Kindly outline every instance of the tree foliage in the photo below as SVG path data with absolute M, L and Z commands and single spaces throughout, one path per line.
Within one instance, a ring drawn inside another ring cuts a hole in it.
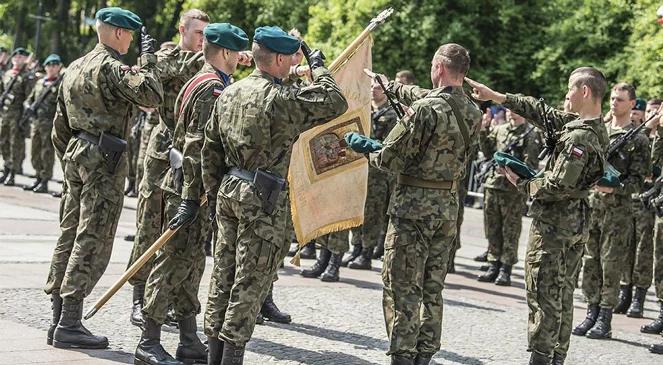
M 311 46 L 323 49 L 329 60 L 337 56 L 380 10 L 392 5 L 396 11 L 389 20 L 374 32 L 374 69 L 392 76 L 401 69 L 413 69 L 421 85 L 430 86 L 429 74 L 431 58 L 438 46 L 446 42 L 460 43 L 470 49 L 472 60 L 470 76 L 499 89 L 545 97 L 554 102 L 560 102 L 565 92 L 568 74 L 578 66 L 593 65 L 604 71 L 610 82 L 625 81 L 635 83 L 641 96 L 648 97 L 663 96 L 663 84 L 660 77 L 663 66 L 663 27 L 654 23 L 659 0 L 529 0 L 357 0 L 353 1 L 333 0 L 241 0 L 43 0 L 43 15 L 49 19 L 42 24 L 39 54 L 42 58 L 52 52 L 61 53 L 66 61 L 71 61 L 92 47 L 96 39 L 92 25 L 96 9 L 106 6 L 123 6 L 136 12 L 142 17 L 151 33 L 161 41 L 177 39 L 177 23 L 182 11 L 196 7 L 209 13 L 213 21 L 233 23 L 241 27 L 251 36 L 256 26 L 276 24 L 285 29 L 298 28 Z M 37 11 L 40 0 L 5 0 L 0 3 L 0 44 L 7 47 L 24 46 L 34 49 Z

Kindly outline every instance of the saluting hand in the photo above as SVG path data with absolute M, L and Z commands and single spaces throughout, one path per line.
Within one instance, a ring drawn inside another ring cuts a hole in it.
M 243 52 L 239 52 L 239 55 L 238 64 L 245 66 L 251 66 L 252 64 L 253 56 L 251 51 L 241 51 Z
M 495 91 L 491 89 L 485 85 L 477 82 L 465 76 L 465 81 L 471 86 L 473 90 L 472 95 L 475 99 L 483 101 L 490 100 L 500 104 L 504 103 L 506 100 L 506 95 Z

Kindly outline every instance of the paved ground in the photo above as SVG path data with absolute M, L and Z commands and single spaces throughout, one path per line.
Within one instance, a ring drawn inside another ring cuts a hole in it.
M 68 351 L 55 349 L 44 344 L 50 317 L 50 302 L 41 289 L 45 281 L 51 253 L 58 235 L 58 199 L 26 192 L 18 188 L 0 187 L 0 329 L 0 364 L 130 364 L 140 332 L 128 322 L 131 297 L 130 287 L 125 287 L 94 317 L 85 323 L 92 331 L 110 337 L 110 349 L 102 351 Z M 370 273 L 343 269 L 341 282 L 330 284 L 300 277 L 296 268 L 287 262 L 276 285 L 275 298 L 280 307 L 292 314 L 294 321 L 291 325 L 272 325 L 258 326 L 248 348 L 246 364 L 388 364 L 385 354 L 387 343 L 382 319 L 380 265 L 379 261 Z M 527 306 L 524 300 L 523 266 L 520 262 L 514 269 L 514 286 L 507 288 L 476 282 L 478 264 L 470 259 L 485 249 L 487 243 L 483 238 L 481 210 L 468 209 L 462 232 L 463 246 L 458 255 L 456 273 L 448 276 L 445 291 L 445 312 L 442 349 L 435 357 L 436 364 L 525 364 Z M 652 355 L 645 349 L 650 343 L 662 341 L 661 337 L 640 334 L 638 328 L 658 315 L 652 291 L 647 298 L 645 319 L 630 319 L 616 315 L 613 325 L 613 341 L 599 341 L 573 337 L 568 364 L 662 364 L 663 356 Z M 105 275 L 86 303 L 89 307 L 124 270 L 132 245 L 121 238 L 134 231 L 135 199 L 127 199 L 118 230 L 111 262 Z M 163 336 L 165 347 L 174 353 L 177 343 L 177 332 L 167 331 Z M 205 302 L 212 261 L 208 258 L 206 271 L 200 293 L 201 302 Z M 585 315 L 581 295 L 576 292 L 576 324 Z M 520 252 L 521 259 L 530 222 L 526 219 Z M 17 184 L 27 184 L 31 180 L 20 175 Z M 309 260 L 303 260 L 304 267 L 313 263 Z M 59 185 L 52 184 L 52 190 L 59 190 Z M 25 173 L 31 173 L 26 164 Z

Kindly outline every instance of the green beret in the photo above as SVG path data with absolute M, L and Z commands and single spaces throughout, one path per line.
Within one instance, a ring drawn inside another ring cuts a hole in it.
M 128 10 L 118 7 L 106 7 L 108 8 L 103 8 L 97 11 L 95 18 L 100 21 L 117 27 L 134 31 L 138 29 L 142 26 L 142 21 L 139 16 Z
M 622 185 L 620 180 L 618 176 L 613 173 L 609 171 L 605 171 L 602 177 L 601 178 L 597 183 L 598 186 L 616 188 L 621 186 Z
M 43 65 L 44 66 L 45 66 L 49 64 L 62 64 L 62 61 L 59 55 L 55 54 L 51 54 L 44 60 Z
M 208 42 L 218 46 L 224 48 L 234 51 L 241 51 L 247 48 L 248 42 L 248 35 L 241 29 L 228 23 L 211 23 L 206 26 L 203 31 L 205 37 Z
M 29 56 L 30 54 L 30 52 L 24 48 L 23 47 L 19 47 L 15 49 L 14 50 L 12 54 L 12 58 L 14 55 L 20 54 L 18 55 Z
M 256 29 L 254 34 L 253 41 L 277 53 L 288 55 L 294 54 L 301 46 L 301 41 L 297 38 L 288 34 L 280 28 L 276 26 L 264 26 Z
M 501 167 L 508 167 L 516 174 L 520 177 L 526 179 L 531 179 L 536 175 L 536 171 L 535 171 L 530 168 L 526 164 L 510 154 L 498 151 L 494 153 L 493 158 L 497 165 Z
M 632 109 L 632 110 L 636 110 L 645 111 L 646 109 L 646 100 L 641 98 L 637 98 L 634 106 Z

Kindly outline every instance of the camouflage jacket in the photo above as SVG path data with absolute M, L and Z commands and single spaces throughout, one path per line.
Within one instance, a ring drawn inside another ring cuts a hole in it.
M 498 151 L 504 151 L 511 143 L 515 143 L 514 147 L 509 153 L 525 163 L 534 170 L 538 170 L 538 156 L 541 142 L 538 139 L 539 135 L 533 130 L 528 133 L 528 129 L 535 128 L 527 123 L 515 126 L 508 122 L 493 128 L 490 132 L 486 129 L 480 131 L 480 148 L 484 155 L 487 161 L 492 159 L 494 153 Z M 486 188 L 490 188 L 498 190 L 516 192 L 517 188 L 507 180 L 505 176 L 497 174 L 496 169 L 489 172 L 484 185 Z M 520 137 L 527 132 L 527 136 Z
M 550 120 L 554 125 L 559 137 L 554 152 L 549 158 L 543 171 L 531 180 L 522 180 L 519 184 L 519 189 L 534 199 L 529 214 L 534 218 L 556 225 L 563 225 L 566 230 L 579 234 L 586 226 L 588 210 L 587 198 L 590 189 L 603 175 L 605 163 L 604 154 L 608 144 L 608 137 L 601 119 L 581 120 L 575 114 L 562 112 L 546 105 L 546 111 Z M 536 98 L 507 94 L 507 100 L 503 105 L 529 120 L 535 126 L 545 129 Z
M 49 80 L 44 77 L 36 82 L 36 83 L 25 102 L 30 106 L 31 106 L 41 98 L 44 97 L 35 110 L 35 114 L 32 119 L 35 123 L 40 125 L 45 124 L 52 124 L 56 109 L 58 88 L 61 81 L 61 77 L 59 77 L 54 80 Z
M 260 204 L 253 191 L 252 185 L 232 176 L 223 177 L 232 166 L 253 171 L 259 168 L 271 171 L 284 177 L 288 167 L 284 162 L 294 140 L 300 133 L 313 126 L 324 123 L 342 114 L 347 110 L 348 104 L 327 68 L 321 67 L 313 70 L 313 81 L 310 85 L 303 87 L 281 85 L 278 80 L 264 72 L 257 70 L 247 77 L 229 86 L 217 100 L 213 114 L 205 130 L 205 142 L 202 149 L 203 183 L 208 194 L 215 194 L 218 188 L 220 195 L 242 202 L 247 200 L 248 204 Z M 283 203 L 279 203 L 278 209 L 283 209 Z
M 71 63 L 61 82 L 57 99 L 57 105 L 52 136 L 53 143 L 57 154 L 60 159 L 77 161 L 90 160 L 92 164 L 100 162 L 103 158 L 97 147 L 93 148 L 89 142 L 72 137 L 75 131 L 84 131 L 98 136 L 102 132 L 126 140 L 130 131 L 128 124 L 135 104 L 146 107 L 156 107 L 162 102 L 163 88 L 153 72 L 156 59 L 153 55 L 142 55 L 144 66 L 137 72 L 132 71 L 130 67 L 120 62 L 120 56 L 115 50 L 102 44 L 98 44 L 92 51 Z M 126 161 L 122 172 L 126 175 Z M 96 169 L 96 165 L 88 167 Z
M 391 87 L 401 101 L 412 108 L 414 114 L 400 120 L 384 141 L 384 146 L 382 150 L 370 154 L 370 163 L 380 169 L 422 180 L 435 181 L 448 181 L 458 184 L 464 176 L 472 148 L 473 140 L 477 135 L 481 117 L 481 113 L 477 106 L 467 97 L 461 87 L 438 88 L 430 91 L 413 86 L 403 86 L 395 82 Z M 397 184 L 390 200 L 389 215 L 412 219 L 431 219 L 456 220 L 458 208 L 458 201 L 454 189 L 449 190 L 425 188 L 411 185 Z M 451 97 L 458 107 L 462 120 L 458 121 L 449 101 L 444 97 Z M 465 140 L 460 128 L 465 128 L 468 132 L 469 140 Z
M 376 108 L 373 108 L 371 116 L 372 123 L 371 138 L 381 141 L 383 141 L 394 127 L 398 119 L 396 113 L 386 100 L 382 105 Z
M 23 103 L 29 95 L 34 83 L 31 73 L 25 69 L 20 72 L 14 69 L 10 69 L 5 71 L 0 83 L 0 95 L 4 94 L 8 89 L 11 86 L 11 87 L 4 101 L 4 105 L 0 105 L 0 116 L 8 112 L 11 113 L 22 113 L 23 109 Z M 17 78 L 13 85 L 11 85 L 12 79 Z
M 183 51 L 179 45 L 173 49 L 160 50 L 154 54 L 157 56 L 157 69 L 156 74 L 164 89 L 164 99 L 162 104 L 158 107 L 159 121 L 159 125 L 154 128 L 148 145 L 147 156 L 162 160 L 168 160 L 168 148 L 171 144 L 176 121 L 174 115 L 176 99 L 183 85 L 195 75 L 200 70 L 204 63 L 204 59 L 201 52 L 197 52 Z M 160 184 L 160 181 L 155 183 Z
M 190 84 L 198 77 L 205 74 L 216 74 L 216 70 L 211 65 L 206 63 L 198 73 L 182 87 L 175 105 L 175 115 L 177 119 L 173 136 L 173 147 L 182 152 L 183 156 L 183 164 L 182 169 L 183 179 L 181 192 L 176 191 L 173 173 L 170 168 L 162 184 L 162 189 L 180 195 L 183 200 L 198 200 L 203 192 L 201 161 L 201 151 L 204 140 L 204 131 L 218 97 L 227 85 L 225 81 L 219 77 L 205 81 L 193 86 L 191 90 L 187 92 Z M 183 100 L 186 91 L 187 99 Z

